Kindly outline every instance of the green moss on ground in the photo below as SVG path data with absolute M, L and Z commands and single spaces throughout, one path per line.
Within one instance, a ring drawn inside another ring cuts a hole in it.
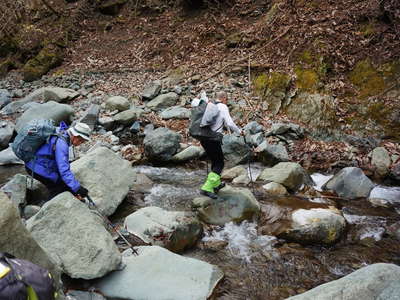
M 268 95 L 274 94 L 278 92 L 285 93 L 289 85 L 290 81 L 290 76 L 284 73 L 278 72 L 273 72 L 268 74 L 264 73 L 257 75 L 253 82 L 253 87 L 256 93 L 263 98 Z

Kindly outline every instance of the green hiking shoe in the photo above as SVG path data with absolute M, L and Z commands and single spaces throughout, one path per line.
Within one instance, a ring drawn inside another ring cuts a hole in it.
M 220 177 L 217 173 L 211 172 L 208 175 L 208 176 L 206 181 L 201 188 L 201 192 L 202 194 L 214 199 L 218 198 L 217 197 L 215 194 L 214 189 L 215 188 L 219 187 L 221 183 Z

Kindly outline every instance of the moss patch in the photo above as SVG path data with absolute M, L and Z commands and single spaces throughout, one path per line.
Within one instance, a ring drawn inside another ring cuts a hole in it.
M 296 67 L 295 71 L 297 78 L 296 82 L 296 86 L 299 90 L 306 91 L 315 91 L 318 89 L 319 83 L 320 82 L 319 77 L 316 71 L 311 69 L 304 69 L 298 66 L 299 67 Z
M 253 82 L 253 86 L 257 94 L 263 97 L 267 94 L 273 94 L 277 92 L 281 92 L 285 93 L 289 85 L 290 81 L 290 77 L 286 74 L 278 72 L 273 72 L 269 74 L 263 73 L 259 75 L 255 78 Z
M 352 84 L 359 88 L 360 96 L 362 98 L 376 95 L 384 91 L 386 87 L 385 81 L 382 72 L 379 72 L 372 64 L 369 59 L 367 59 L 357 63 L 354 69 L 350 74 L 349 78 Z

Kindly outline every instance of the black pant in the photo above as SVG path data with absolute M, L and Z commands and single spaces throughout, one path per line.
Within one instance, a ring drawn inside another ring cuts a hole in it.
M 202 140 L 200 142 L 206 153 L 208 157 L 211 161 L 211 170 L 219 175 L 221 175 L 222 171 L 224 167 L 224 157 L 222 149 L 222 143 L 218 141 Z
M 41 182 L 41 183 L 45 185 L 49 192 L 49 196 L 47 200 L 48 201 L 56 196 L 61 193 L 68 191 L 72 193 L 73 193 L 70 189 L 61 179 L 56 182 L 55 182 L 36 173 L 32 172 L 32 170 L 25 168 L 27 173 L 35 179 Z

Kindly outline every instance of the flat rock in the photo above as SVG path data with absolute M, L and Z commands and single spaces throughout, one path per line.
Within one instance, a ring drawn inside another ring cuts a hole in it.
M 170 119 L 189 119 L 191 114 L 190 110 L 186 108 L 179 106 L 175 106 L 167 108 L 160 113 L 160 117 L 163 119 L 167 120 Z
M 191 160 L 196 159 L 200 157 L 205 153 L 203 148 L 198 146 L 191 145 L 182 151 L 176 154 L 172 157 L 172 161 L 177 162 L 185 162 Z
M 129 100 L 124 97 L 120 96 L 112 96 L 107 99 L 105 103 L 106 103 L 106 108 L 111 111 L 117 110 L 121 112 L 122 111 L 128 110 L 130 108 L 130 104 Z
M 43 96 L 45 101 L 53 101 L 61 103 L 70 101 L 76 98 L 81 95 L 79 93 L 72 89 L 57 87 L 56 87 L 49 86 L 44 88 L 43 92 Z
M 160 110 L 176 105 L 177 101 L 178 101 L 179 97 L 176 93 L 172 92 L 170 92 L 166 94 L 162 94 L 158 96 L 146 104 L 147 107 L 153 110 Z
M 118 123 L 125 125 L 131 125 L 132 123 L 140 118 L 144 112 L 144 110 L 143 109 L 134 107 L 134 108 L 129 109 L 121 112 L 117 114 L 113 117 L 113 120 Z

